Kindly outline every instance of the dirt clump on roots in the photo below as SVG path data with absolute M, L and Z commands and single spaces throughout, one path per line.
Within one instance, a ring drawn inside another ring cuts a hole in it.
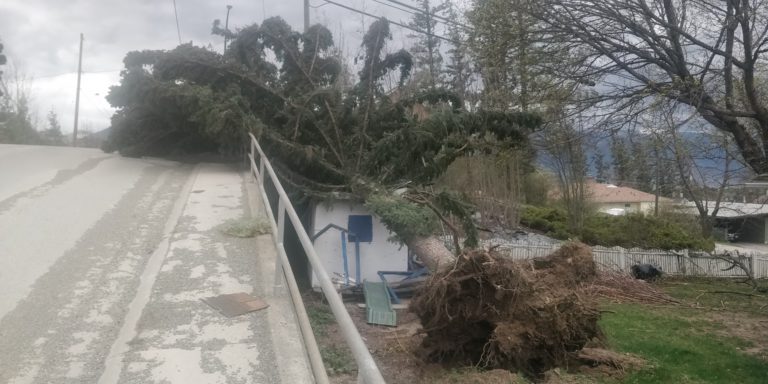
M 600 313 L 596 302 L 582 291 L 582 286 L 596 278 L 596 270 L 590 248 L 580 243 L 568 243 L 549 256 L 526 261 L 514 261 L 497 254 L 491 250 L 472 250 L 461 255 L 452 269 L 435 274 L 415 296 L 410 309 L 419 317 L 425 335 L 419 351 L 425 360 L 451 366 L 472 366 L 487 369 L 503 369 L 519 372 L 535 377 L 550 369 L 567 365 L 570 357 L 584 347 L 588 342 L 601 337 L 598 323 Z

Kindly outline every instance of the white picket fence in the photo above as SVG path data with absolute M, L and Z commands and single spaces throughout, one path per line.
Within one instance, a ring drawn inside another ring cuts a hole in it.
M 738 267 L 728 270 L 731 265 L 728 261 L 720 259 L 709 254 L 684 251 L 676 252 L 654 249 L 610 247 L 592 246 L 593 257 L 599 269 L 619 271 L 628 273 L 633 265 L 640 264 L 651 264 L 661 268 L 664 274 L 685 276 L 728 277 L 740 277 L 745 276 L 745 272 Z M 560 247 L 560 243 L 537 243 L 498 241 L 485 241 L 483 245 L 496 246 L 497 251 L 516 260 L 523 260 L 548 255 Z M 746 264 L 752 269 L 755 278 L 768 278 L 768 255 L 755 253 L 743 255 Z

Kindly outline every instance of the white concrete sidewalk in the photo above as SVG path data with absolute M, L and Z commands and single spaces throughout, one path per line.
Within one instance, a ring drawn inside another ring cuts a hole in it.
M 306 354 L 287 290 L 275 286 L 276 251 L 270 235 L 247 239 L 228 237 L 216 228 L 227 220 L 250 216 L 252 208 L 258 215 L 264 207 L 250 207 L 251 203 L 260 206 L 261 201 L 246 191 L 245 176 L 227 165 L 204 164 L 198 166 L 195 174 L 181 192 L 189 197 L 172 214 L 167 226 L 170 237 L 153 254 L 147 264 L 136 296 L 128 309 L 125 320 L 106 360 L 106 368 L 98 383 L 103 384 L 126 383 L 312 383 L 312 379 Z M 270 305 L 267 309 L 233 318 L 226 318 L 199 300 L 205 297 L 245 291 L 263 299 Z

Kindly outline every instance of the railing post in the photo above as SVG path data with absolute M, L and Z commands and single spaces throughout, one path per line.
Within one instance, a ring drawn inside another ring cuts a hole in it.
M 253 139 L 249 139 L 249 143 L 248 147 L 249 149 L 246 156 L 248 160 L 248 167 L 250 171 L 250 176 L 256 178 L 257 178 L 255 173 L 254 164 L 255 154 L 254 150 Z
M 277 238 L 278 246 L 284 249 L 285 220 L 285 207 L 282 198 L 278 195 L 278 207 L 277 230 Z M 282 263 L 277 263 L 275 271 L 276 276 L 280 274 L 284 273 Z
M 347 310 L 332 280 L 324 268 L 321 260 L 316 253 L 311 239 L 304 229 L 300 218 L 292 206 L 289 198 L 282 187 L 273 168 L 264 154 L 255 138 L 251 135 L 254 147 L 260 158 L 260 188 L 263 201 L 268 208 L 266 212 L 273 230 L 273 239 L 277 244 L 280 263 L 276 273 L 285 273 L 305 341 L 308 345 L 308 351 L 312 368 L 318 383 L 323 384 L 329 382 L 319 352 L 306 312 L 302 305 L 302 299 L 295 282 L 294 276 L 284 248 L 285 216 L 287 215 L 295 230 L 296 234 L 317 277 L 324 295 L 337 321 L 340 331 L 351 351 L 358 367 L 358 380 L 367 384 L 385 384 L 383 377 Z M 271 209 L 265 188 L 264 181 L 268 176 L 271 180 L 278 195 L 277 221 Z
M 278 224 L 277 222 L 278 230 L 278 242 L 283 245 L 284 242 L 285 226 L 285 207 L 282 198 L 278 198 Z
M 259 179 L 259 183 L 262 187 L 263 186 L 265 181 L 265 161 L 264 157 L 260 155 L 259 158 L 259 175 L 260 175 Z

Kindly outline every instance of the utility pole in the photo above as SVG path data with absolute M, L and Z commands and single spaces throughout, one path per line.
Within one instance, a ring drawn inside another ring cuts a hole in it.
M 72 145 L 73 147 L 77 145 L 78 122 L 79 112 L 80 91 L 82 68 L 82 62 L 83 42 L 84 38 L 82 33 L 80 33 L 79 55 L 78 68 L 76 95 L 75 111 L 74 116 L 74 124 Z
M 309 23 L 310 23 L 309 19 L 310 5 L 309 0 L 304 0 L 304 32 L 307 32 L 309 28 Z
M 231 5 L 227 5 L 227 11 L 225 23 L 225 27 L 224 46 L 224 52 L 225 54 L 227 49 L 228 35 L 229 31 L 228 29 L 228 25 L 229 15 L 232 8 L 232 6 Z

